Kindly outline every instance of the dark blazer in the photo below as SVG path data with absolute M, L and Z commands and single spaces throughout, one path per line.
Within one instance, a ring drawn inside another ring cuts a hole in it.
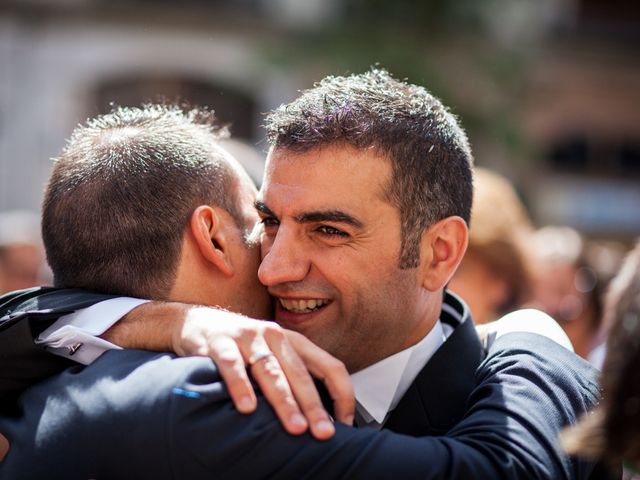
M 440 320 L 454 327 L 454 331 L 419 374 L 383 427 L 399 433 L 417 436 L 432 435 L 445 433 L 461 419 L 466 409 L 466 401 L 475 384 L 474 376 L 477 368 L 485 355 L 465 306 L 456 296 L 446 293 L 444 302 L 458 314 L 454 316 L 443 309 Z M 33 343 L 34 339 L 60 317 L 116 296 L 76 289 L 61 289 L 42 287 L 11 293 L 0 298 L 0 405 L 4 404 L 5 409 L 13 407 L 18 394 L 32 384 L 74 364 L 67 359 L 48 353 L 44 348 Z M 442 372 L 456 372 L 455 375 L 443 375 Z M 459 318 L 464 318 L 465 322 L 459 323 Z
M 443 435 L 461 420 L 467 410 L 467 401 L 476 384 L 475 374 L 485 355 L 467 308 L 456 296 L 446 292 L 444 302 L 450 308 L 444 308 L 439 319 L 455 329 L 442 346 L 438 349 L 418 375 L 389 417 L 383 428 L 396 432 L 414 436 Z M 447 310 L 455 310 L 457 315 L 453 315 Z
M 418 436 L 441 434 L 455 426 L 452 438 L 410 439 L 387 432 L 377 433 L 340 427 L 335 439 L 320 444 L 306 436 L 293 441 L 281 428 L 262 399 L 257 415 L 239 416 L 232 407 L 213 364 L 205 359 L 181 359 L 138 352 L 108 352 L 89 368 L 75 366 L 27 391 L 20 400 L 22 413 L 0 420 L 0 429 L 12 439 L 11 451 L 0 472 L 11 478 L 39 477 L 38 465 L 54 465 L 62 478 L 103 478 L 199 478 L 197 474 L 248 478 L 357 477 L 382 478 L 390 475 L 425 478 L 584 478 L 590 466 L 566 459 L 554 444 L 560 426 L 573 422 L 578 414 L 596 402 L 595 372 L 587 364 L 547 339 L 529 334 L 511 334 L 495 343 L 488 358 L 478 367 L 484 355 L 470 319 L 457 326 L 452 334 L 421 372 L 385 425 L 386 429 Z M 62 362 L 51 367 L 52 357 L 30 340 L 62 315 L 112 297 L 75 290 L 34 289 L 0 299 L 0 345 L 17 341 L 13 349 L 29 359 L 28 366 L 15 373 L 5 367 L 17 364 L 10 354 L 0 356 L 0 389 L 7 399 L 30 382 L 64 366 Z M 207 407 L 174 419 L 166 404 L 192 406 L 195 398 L 206 398 Z M 156 431 L 166 418 L 176 422 L 175 432 L 185 428 L 199 432 L 175 444 L 172 433 Z M 220 444 L 229 456 L 197 451 Z M 20 465 L 33 458 L 40 459 L 23 472 L 28 477 L 20 477 Z M 461 313 L 462 305 L 448 298 L 447 303 Z M 442 320 L 457 325 L 457 321 L 443 311 Z M 112 438 L 127 430 L 127 442 Z M 140 442 L 148 447 L 143 455 L 135 446 Z M 564 364 L 566 368 L 549 371 L 548 366 Z M 87 455 L 68 455 L 87 447 Z M 60 405 L 65 407 L 64 415 L 55 414 Z M 255 456 L 246 459 L 245 452 L 255 452 Z M 195 419 L 192 426 L 181 419 Z M 24 369 L 32 371 L 25 380 Z M 223 463 L 232 457 L 232 466 Z M 524 339 L 527 349 L 519 348 Z
M 9 439 L 12 448 L 0 466 L 0 478 L 131 479 L 170 479 L 332 478 L 481 479 L 552 479 L 585 478 L 591 466 L 565 458 L 554 443 L 561 426 L 575 422 L 576 416 L 592 407 L 599 400 L 595 372 L 588 364 L 555 343 L 537 335 L 512 333 L 498 339 L 477 371 L 476 381 L 465 417 L 444 437 L 411 437 L 385 431 L 338 426 L 336 436 L 322 443 L 306 435 L 295 437 L 286 434 L 260 394 L 258 412 L 245 416 L 235 411 L 214 364 L 207 358 L 175 358 L 171 355 L 129 350 L 107 352 L 89 367 L 74 366 L 28 389 L 19 399 L 20 415 L 0 417 L 0 429 Z
M 14 409 L 16 396 L 27 387 L 76 363 L 49 353 L 42 347 L 34 344 L 33 340 L 61 316 L 68 314 L 115 296 L 95 293 L 77 289 L 60 289 L 45 287 L 40 287 L 10 293 L 0 297 L 0 412 Z

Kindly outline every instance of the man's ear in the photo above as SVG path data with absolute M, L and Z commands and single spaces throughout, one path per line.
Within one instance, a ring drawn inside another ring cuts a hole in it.
M 451 216 L 437 222 L 424 232 L 421 241 L 421 256 L 423 287 L 429 291 L 437 291 L 445 287 L 455 272 L 462 259 L 467 248 L 469 235 L 467 224 L 461 217 Z
M 226 276 L 232 276 L 234 271 L 230 256 L 229 245 L 225 236 L 225 229 L 222 220 L 215 207 L 203 205 L 196 208 L 191 216 L 190 223 L 191 232 L 194 238 L 202 257 Z

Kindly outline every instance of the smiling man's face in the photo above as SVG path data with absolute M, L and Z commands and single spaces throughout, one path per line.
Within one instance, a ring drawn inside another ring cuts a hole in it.
M 257 205 L 264 227 L 262 235 L 262 263 L 259 269 L 259 278 L 277 300 L 275 318 L 280 325 L 300 332 L 344 362 L 350 371 L 357 371 L 411 345 L 425 334 L 430 327 L 420 300 L 425 293 L 418 279 L 419 268 L 399 269 L 399 256 L 401 245 L 399 211 L 383 197 L 392 172 L 390 162 L 372 149 L 361 150 L 341 145 L 318 148 L 302 153 L 280 150 L 271 151 L 267 162 L 264 181 Z

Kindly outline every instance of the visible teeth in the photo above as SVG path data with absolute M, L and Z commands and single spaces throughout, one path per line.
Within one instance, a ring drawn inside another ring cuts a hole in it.
M 292 300 L 282 299 L 281 297 L 280 302 L 284 309 L 291 311 L 295 313 L 308 313 L 321 307 L 330 302 L 324 299 Z

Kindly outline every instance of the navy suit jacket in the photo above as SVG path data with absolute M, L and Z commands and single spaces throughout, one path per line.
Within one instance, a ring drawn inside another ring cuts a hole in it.
M 316 469 L 331 476 L 354 475 L 353 470 L 340 470 L 346 465 L 383 477 L 382 472 L 416 474 L 425 478 L 586 478 L 588 465 L 566 459 L 557 449 L 555 439 L 560 427 L 571 422 L 594 402 L 598 395 L 594 371 L 584 362 L 552 342 L 534 335 L 510 335 L 495 344 L 489 358 L 478 368 L 484 355 L 471 321 L 459 325 L 421 372 L 385 425 L 387 429 L 415 436 L 462 432 L 461 438 L 431 439 L 426 450 L 439 458 L 426 457 L 436 470 L 426 474 L 424 460 L 416 462 L 410 452 L 418 453 L 427 439 L 414 439 L 385 433 L 354 433 L 353 429 L 340 429 L 334 440 L 321 444 L 307 437 L 297 440 L 291 452 L 302 459 L 308 458 L 297 449 L 308 452 L 310 464 L 327 461 L 331 464 Z M 0 302 L 0 346 L 19 339 L 6 356 L 0 355 L 0 367 L 5 376 L 0 379 L 0 388 L 11 406 L 14 394 L 27 384 L 24 371 L 31 371 L 27 379 L 46 377 L 64 364 L 60 363 L 46 371 L 41 367 L 53 358 L 30 340 L 61 315 L 110 297 L 81 291 L 45 289 L 26 291 Z M 94 367 L 73 367 L 62 375 L 30 389 L 22 398 L 17 430 L 12 431 L 12 450 L 3 468 L 15 475 L 10 466 L 33 456 L 42 458 L 45 465 L 53 448 L 30 437 L 34 430 L 41 430 L 42 426 L 29 424 L 33 419 L 48 418 L 46 399 L 54 392 L 61 398 L 56 404 L 73 405 L 82 413 L 85 400 L 66 394 L 63 385 L 71 379 L 76 379 L 99 397 L 98 410 L 102 411 L 105 399 L 120 395 L 102 390 L 104 376 L 110 379 L 114 374 L 111 370 L 120 366 L 120 356 L 110 351 Z M 229 416 L 229 432 L 236 436 L 235 423 L 248 420 L 234 411 L 212 363 L 205 361 L 211 371 L 203 373 L 212 388 L 222 396 L 214 399 Z M 254 421 L 267 420 L 278 440 L 290 438 L 279 426 L 269 407 L 262 404 Z M 126 403 L 128 407 L 149 402 L 137 397 L 150 388 L 139 377 L 135 377 L 140 384 L 127 382 L 137 400 Z M 154 397 L 162 404 L 160 393 L 171 390 L 179 403 L 185 400 L 173 390 L 191 392 L 186 384 L 174 381 Z M 80 417 L 64 422 L 62 438 L 75 431 L 77 423 L 90 425 L 88 418 Z M 540 355 L 541 351 L 519 349 L 518 337 L 531 350 L 536 342 L 544 343 L 548 356 Z M 140 418 L 140 424 L 157 423 L 159 418 L 146 417 L 133 408 L 130 419 Z M 5 363 L 17 365 L 16 357 L 30 360 L 16 372 L 5 369 Z M 340 444 L 338 461 L 328 460 L 332 442 Z M 349 446 L 365 444 L 373 456 L 357 454 Z M 128 419 L 113 423 L 115 434 L 128 429 Z M 297 477 L 305 474 L 287 463 L 279 467 Z M 565 362 L 566 370 L 554 371 L 556 356 Z M 394 468 L 385 470 L 373 457 L 386 459 Z M 108 443 L 95 442 L 93 449 L 109 452 Z M 157 368 L 148 367 L 143 359 L 148 379 L 153 379 Z M 128 473 L 124 471 L 97 470 L 118 477 Z M 220 465 L 214 462 L 207 467 L 220 476 Z M 202 438 L 207 443 L 225 441 L 215 436 Z M 246 478 L 270 477 L 253 470 Z M 123 387 L 120 383 L 108 384 L 118 393 Z M 217 413 L 211 420 L 213 429 L 221 417 Z M 398 467 L 397 459 L 403 459 L 412 464 Z M 268 454 L 267 458 L 276 462 L 277 455 Z M 474 414 L 460 422 L 466 412 Z M 318 451 L 308 445 L 323 445 Z M 443 322 L 451 321 L 443 311 Z M 236 451 L 238 462 L 245 457 Z M 177 478 L 191 476 L 184 471 Z M 68 448 L 77 451 L 72 441 Z M 163 384 L 153 380 L 152 387 Z M 502 385 L 508 379 L 516 381 Z
M 458 317 L 464 319 L 462 323 L 445 309 L 441 311 L 440 321 L 454 327 L 453 332 L 422 369 L 385 423 L 383 428 L 396 432 L 414 436 L 437 435 L 445 434 L 460 421 L 467 410 L 467 401 L 476 384 L 476 372 L 486 354 L 479 340 L 473 323 L 464 306 L 457 298 L 447 293 L 445 301 L 449 308 L 457 311 Z
M 19 393 L 31 385 L 76 363 L 50 353 L 41 346 L 36 345 L 33 340 L 61 316 L 65 315 L 115 296 L 75 289 L 61 289 L 45 287 L 40 287 L 10 293 L 0 297 L 0 411 L 12 410 L 15 406 L 15 401 Z
M 213 362 L 206 358 L 175 358 L 171 355 L 129 350 L 107 352 L 89 367 L 74 366 L 26 390 L 19 399 L 19 415 L 0 417 L 0 430 L 8 437 L 12 447 L 0 467 L 1 479 L 42 478 L 86 479 L 123 478 L 247 479 L 252 478 L 328 478 L 515 479 L 547 479 L 586 478 L 591 466 L 565 458 L 554 442 L 561 426 L 575 422 L 576 415 L 592 407 L 599 398 L 594 372 L 588 364 L 548 339 L 536 335 L 512 333 L 498 339 L 479 368 L 466 415 L 445 437 L 411 437 L 385 431 L 338 426 L 335 437 L 322 443 L 306 435 L 295 437 L 287 434 L 261 395 L 257 412 L 248 416 L 236 412 Z

